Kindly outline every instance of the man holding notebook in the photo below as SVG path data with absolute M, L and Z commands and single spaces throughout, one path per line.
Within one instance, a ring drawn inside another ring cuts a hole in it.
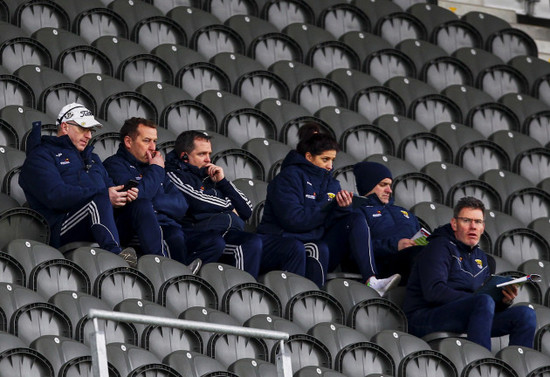
M 533 347 L 533 341 L 536 328 L 536 318 L 535 311 L 527 306 L 510 306 L 519 291 L 517 285 L 509 285 L 503 288 L 498 302 L 489 295 L 475 292 L 490 278 L 490 269 L 487 263 L 487 255 L 477 246 L 484 229 L 484 204 L 478 199 L 471 197 L 464 197 L 458 202 L 454 209 L 454 215 L 450 223 L 436 229 L 429 238 L 429 243 L 418 256 L 410 277 L 403 307 L 408 319 L 409 332 L 420 337 L 432 332 L 440 331 L 462 333 L 466 333 L 468 339 L 491 350 L 491 336 L 510 335 L 510 345 Z
M 413 239 L 415 235 L 421 228 L 416 216 L 402 207 L 395 205 L 392 195 L 392 174 L 388 168 L 380 163 L 364 161 L 356 164 L 353 171 L 355 176 L 358 194 L 365 198 L 359 208 L 367 220 L 370 229 L 376 265 L 381 276 L 389 276 L 397 273 L 401 275 L 401 286 L 406 284 L 415 257 L 421 249 Z

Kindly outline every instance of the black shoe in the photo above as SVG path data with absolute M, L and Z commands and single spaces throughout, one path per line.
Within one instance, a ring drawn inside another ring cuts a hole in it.
M 199 258 L 197 258 L 194 260 L 187 266 L 191 271 L 193 275 L 197 275 L 199 271 L 202 266 L 202 260 Z
M 127 262 L 130 267 L 135 268 L 137 267 L 137 256 L 136 252 L 133 248 L 129 247 L 122 250 L 119 254 L 119 256 Z

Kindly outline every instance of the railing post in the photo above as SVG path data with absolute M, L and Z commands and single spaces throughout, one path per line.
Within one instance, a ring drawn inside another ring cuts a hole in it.
M 92 364 L 92 375 L 95 377 L 109 377 L 107 358 L 105 334 L 103 325 L 105 321 L 95 317 L 94 319 L 93 317 L 94 331 L 91 338 Z M 101 326 L 101 328 L 99 321 L 102 320 Z
M 278 376 L 281 377 L 292 377 L 292 368 L 290 356 L 286 351 L 284 339 L 279 341 L 280 346 L 279 348 L 279 352 L 276 356 L 276 361 Z

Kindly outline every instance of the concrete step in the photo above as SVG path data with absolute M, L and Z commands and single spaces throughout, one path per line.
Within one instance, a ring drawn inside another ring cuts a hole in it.
M 546 40 L 535 40 L 539 54 L 538 55 L 539 58 L 550 62 L 550 41 Z
M 488 13 L 494 15 L 503 19 L 510 23 L 517 23 L 517 17 L 516 13 L 512 10 L 503 9 L 499 9 L 491 7 L 487 7 L 483 5 L 483 0 L 462 0 L 458 1 L 450 0 L 439 0 L 438 3 L 439 6 L 449 9 L 456 13 L 459 17 L 471 11 L 476 11 Z
M 550 28 L 539 26 L 525 24 L 511 23 L 512 27 L 519 29 L 523 31 L 536 40 L 550 41 Z

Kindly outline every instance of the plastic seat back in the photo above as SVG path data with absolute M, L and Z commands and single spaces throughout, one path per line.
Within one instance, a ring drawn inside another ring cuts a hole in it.
M 442 190 L 438 183 L 433 178 L 421 173 L 408 173 L 395 178 L 393 184 L 393 189 L 395 193 L 395 202 L 406 208 L 410 208 L 416 204 L 422 202 L 434 202 L 443 204 L 444 200 L 444 195 Z
M 200 377 L 212 374 L 214 376 L 218 375 L 223 376 L 228 376 L 223 372 L 227 373 L 225 367 L 218 361 L 201 353 L 189 351 L 190 350 L 179 350 L 173 352 L 166 357 L 163 361 L 183 376 Z
M 179 373 L 170 367 L 161 363 L 161 360 L 152 353 L 139 347 L 130 344 L 120 343 L 111 343 L 106 346 L 107 350 L 108 359 L 119 372 L 123 376 L 136 376 L 159 375 L 170 377 L 180 377 Z
M 45 218 L 36 211 L 29 208 L 19 207 L 15 207 L 0 213 L 0 249 L 4 249 L 11 240 L 20 239 L 30 239 L 47 244 L 49 243 L 50 233 L 49 227 Z
M 73 338 L 87 345 L 92 345 L 93 321 L 88 316 L 89 309 L 109 310 L 111 309 L 107 303 L 94 296 L 72 291 L 61 291 L 52 296 L 49 301 L 69 316 L 74 331 Z M 131 323 L 121 322 L 106 320 L 104 328 L 106 343 L 121 342 L 125 343 L 138 344 L 138 334 L 135 326 Z
M 248 319 L 244 324 L 245 327 L 258 328 L 268 330 L 281 331 L 289 333 L 289 335 L 304 334 L 306 333 L 306 330 L 296 323 L 288 320 L 281 317 L 268 315 L 264 314 L 258 314 Z M 264 339 L 267 346 L 270 351 L 277 345 L 278 341 L 270 339 Z
M 67 315 L 58 308 L 53 305 L 46 302 L 42 296 L 26 288 L 6 283 L 1 283 L 2 297 L 0 301 L 0 306 L 4 312 L 10 319 L 9 326 L 10 332 L 19 337 L 28 345 L 35 339 L 42 335 L 54 335 L 70 337 L 72 333 L 72 328 L 71 323 Z
M 331 368 L 332 364 L 332 361 L 330 353 L 327 347 L 311 335 L 301 334 L 291 335 L 285 343 L 285 350 L 290 354 L 292 369 L 297 371 L 308 366 L 315 366 L 327 368 Z M 276 344 L 271 353 L 271 359 L 273 363 L 276 359 L 276 356 L 279 352 L 280 344 Z
M 495 243 L 495 254 L 508 260 L 515 266 L 519 266 L 524 261 L 531 259 L 535 259 L 548 260 L 550 257 L 550 247 L 545 239 L 537 233 L 529 229 L 523 228 L 515 229 L 501 234 Z
M 395 364 L 390 354 L 381 347 L 371 342 L 354 343 L 342 348 L 336 356 L 335 369 L 351 377 L 356 377 L 374 374 L 389 375 L 395 375 Z
M 319 340 L 328 348 L 332 358 L 333 365 L 335 365 L 336 355 L 343 349 L 352 344 L 363 342 L 368 342 L 369 338 L 368 336 L 358 331 L 343 325 L 325 322 L 326 323 L 320 323 L 312 327 L 308 332 L 311 335 Z
M 364 334 L 370 338 L 382 330 L 390 330 L 390 329 L 407 332 L 407 321 L 405 315 L 399 307 L 387 299 L 381 298 L 374 298 L 361 301 L 350 310 L 347 323 L 351 327 Z
M 265 286 L 256 282 L 254 278 L 246 272 L 231 266 L 217 263 L 209 263 L 201 268 L 200 273 L 201 277 L 210 282 L 216 291 L 219 299 L 219 307 L 242 323 L 256 314 L 265 314 L 281 316 L 282 312 L 281 304 L 275 293 Z
M 218 298 L 216 292 L 212 286 L 203 279 L 197 276 L 191 275 L 175 276 L 167 280 L 160 288 L 158 296 L 158 303 L 165 306 L 173 312 L 179 314 L 183 312 L 187 309 L 195 306 L 204 307 L 208 309 L 218 309 Z
M 532 349 L 524 347 L 514 346 L 509 346 L 497 352 L 496 357 L 501 359 L 508 363 L 516 371 L 519 376 L 527 375 L 531 372 L 540 367 L 550 365 L 550 357 Z
M 215 333 L 211 336 L 207 346 L 207 355 L 217 360 L 226 368 L 239 359 L 246 358 L 253 358 L 267 361 L 269 358 L 267 347 L 264 341 L 258 338 L 247 338 L 242 336 L 218 334 Z
M 544 217 L 550 217 L 550 194 L 547 193 L 539 189 L 533 188 L 528 188 L 512 193 L 507 199 L 505 205 L 505 212 L 515 217 L 526 225 L 539 218 Z

